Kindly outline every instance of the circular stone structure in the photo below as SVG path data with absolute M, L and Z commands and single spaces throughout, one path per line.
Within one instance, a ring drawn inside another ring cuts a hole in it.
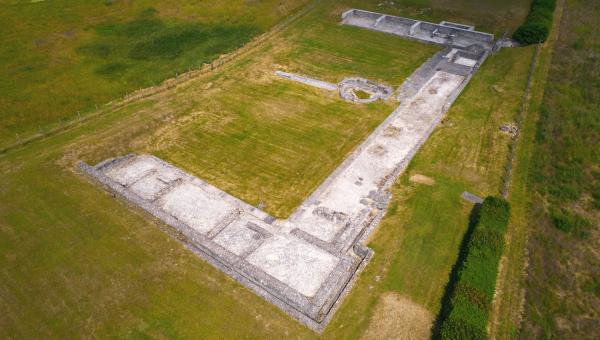
M 392 95 L 393 91 L 391 87 L 358 77 L 350 77 L 343 80 L 338 84 L 340 96 L 345 100 L 357 103 L 370 103 L 379 100 L 384 100 L 388 98 Z

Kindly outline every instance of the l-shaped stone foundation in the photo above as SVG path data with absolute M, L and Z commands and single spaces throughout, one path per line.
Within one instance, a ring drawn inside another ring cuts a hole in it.
M 475 51 L 454 46 L 445 49 L 435 55 L 411 75 L 399 90 L 400 105 L 319 187 L 287 220 L 279 220 L 168 163 L 150 155 L 129 155 L 107 160 L 94 166 L 82 163 L 78 165 L 80 171 L 132 205 L 142 209 L 169 226 L 171 234 L 208 262 L 319 333 L 325 328 L 361 271 L 373 255 L 373 251 L 363 245 L 385 213 L 390 197 L 388 190 L 436 126 L 487 56 L 487 50 Z M 458 55 L 471 61 L 457 63 Z

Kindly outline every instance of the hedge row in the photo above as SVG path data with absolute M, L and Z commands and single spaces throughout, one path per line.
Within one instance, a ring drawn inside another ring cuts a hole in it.
M 553 14 L 557 0 L 533 0 L 530 11 L 524 23 L 517 29 L 513 35 L 513 38 L 519 42 L 525 44 L 531 44 L 543 42 L 547 39 L 552 25 Z
M 485 199 L 480 208 L 478 218 L 471 235 L 466 245 L 464 261 L 459 263 L 454 288 L 451 294 L 447 313 L 440 326 L 440 338 L 449 340 L 464 339 L 487 339 L 486 329 L 491 305 L 495 289 L 498 266 L 504 247 L 504 236 L 507 229 L 510 213 L 509 203 L 504 199 L 490 196 Z

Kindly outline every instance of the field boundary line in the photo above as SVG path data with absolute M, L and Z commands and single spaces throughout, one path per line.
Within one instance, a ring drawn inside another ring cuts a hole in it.
M 209 74 L 224 67 L 256 50 L 266 42 L 284 30 L 297 21 L 310 13 L 323 2 L 320 0 L 314 0 L 306 5 L 265 32 L 255 37 L 244 45 L 226 54 L 222 55 L 216 59 L 197 68 L 181 74 L 175 74 L 175 77 L 165 79 L 160 84 L 135 91 L 120 98 L 114 99 L 105 104 L 97 105 L 90 114 L 81 115 L 78 110 L 76 119 L 63 123 L 61 118 L 58 123 L 60 125 L 45 132 L 39 132 L 29 137 L 22 138 L 17 134 L 17 142 L 4 146 L 0 146 L 0 156 L 31 143 L 37 141 L 43 140 L 49 137 L 69 130 L 84 124 L 96 118 L 119 109 L 133 102 L 150 97 L 154 95 L 162 93 L 202 76 Z
M 524 280 L 527 274 L 526 270 L 528 259 L 527 248 L 528 232 L 525 221 L 515 220 L 517 215 L 513 212 L 506 237 L 506 247 L 500 263 L 495 295 L 492 304 L 492 311 L 488 326 L 490 339 L 505 339 L 511 336 L 510 330 L 500 327 L 504 324 L 513 324 L 517 333 L 521 326 L 525 300 L 525 293 Z M 559 35 L 565 0 L 559 0 L 555 9 L 553 25 L 549 39 L 544 43 L 537 46 L 533 63 L 537 64 L 530 71 L 523 99 L 522 108 L 517 116 L 517 124 L 520 133 L 510 146 L 510 155 L 507 161 L 507 169 L 508 174 L 507 183 L 503 183 L 503 196 L 507 197 L 514 210 L 523 210 L 525 218 L 529 212 L 528 201 L 513 204 L 510 188 L 513 179 L 512 170 L 524 166 L 520 171 L 527 171 L 530 165 L 530 158 L 523 159 L 523 148 L 531 147 L 527 142 L 533 143 L 536 125 L 539 118 L 539 108 L 535 101 L 543 99 L 546 84 L 553 54 L 553 47 Z M 527 190 L 528 182 L 517 183 L 517 192 Z M 502 312 L 503 306 L 518 314 L 510 313 L 511 320 L 506 320 L 508 314 Z M 529 130 L 520 138 L 522 128 L 530 124 L 534 131 Z M 515 288 L 511 289 L 510 284 L 512 279 Z M 535 86 L 542 86 L 537 90 Z M 532 83 L 535 83 L 532 90 Z

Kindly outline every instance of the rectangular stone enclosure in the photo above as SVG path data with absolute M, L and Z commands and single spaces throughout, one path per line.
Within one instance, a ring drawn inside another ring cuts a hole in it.
M 363 244 L 385 212 L 390 196 L 388 189 L 433 130 L 488 54 L 488 45 L 481 49 L 452 45 L 433 56 L 409 77 L 398 90 L 399 106 L 353 152 L 287 220 L 280 220 L 151 155 L 128 155 L 104 161 L 94 166 L 79 162 L 79 170 L 129 203 L 144 210 L 169 226 L 170 233 L 198 255 L 242 284 L 316 331 L 323 330 L 362 269 L 374 253 Z M 344 22 L 360 26 L 377 24 L 388 28 L 396 21 L 409 28 L 416 24 L 408 19 L 367 12 L 364 16 L 355 11 L 345 13 Z M 318 82 L 319 87 L 328 90 L 335 85 Z M 462 29 L 460 24 L 450 23 L 449 29 Z M 301 78 L 302 82 L 315 83 L 309 78 Z M 465 42 L 469 35 L 463 35 L 460 41 Z M 477 36 L 472 43 L 481 42 Z

